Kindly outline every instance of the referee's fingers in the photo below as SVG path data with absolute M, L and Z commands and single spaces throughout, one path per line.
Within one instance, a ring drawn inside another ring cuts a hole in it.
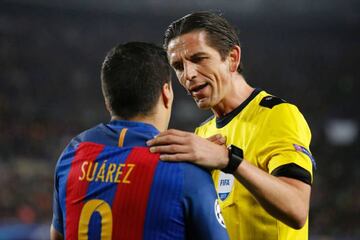
M 150 147 L 150 152 L 155 153 L 166 153 L 170 154 L 183 153 L 187 152 L 187 147 L 181 145 L 177 145 L 173 144 L 171 145 L 164 145 L 154 146 Z
M 174 134 L 169 133 L 167 134 L 160 134 L 154 138 L 149 140 L 146 142 L 147 146 L 165 145 L 174 144 L 184 144 L 186 141 L 185 136 L 181 136 Z
M 157 137 L 160 136 L 173 135 L 177 136 L 181 136 L 183 137 L 188 135 L 189 134 L 193 134 L 190 132 L 184 131 L 176 129 L 169 129 L 167 130 L 166 130 L 158 134 Z
M 160 156 L 160 160 L 165 161 L 189 161 L 190 157 L 189 157 L 190 155 L 186 153 L 180 153 L 176 154 L 161 154 Z
M 226 137 L 225 137 L 220 134 L 217 134 L 213 135 L 207 138 L 207 140 L 211 141 L 212 142 L 217 144 L 222 145 L 226 143 Z

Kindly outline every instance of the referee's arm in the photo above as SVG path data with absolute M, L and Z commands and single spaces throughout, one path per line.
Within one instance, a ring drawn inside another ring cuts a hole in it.
M 244 160 L 238 167 L 234 173 L 234 175 L 255 197 L 267 212 L 268 212 L 274 217 L 278 219 L 293 228 L 298 229 L 302 228 L 306 222 L 309 210 L 311 187 L 310 185 L 294 178 L 284 177 L 278 177 L 271 175 L 264 171 L 256 167 Z

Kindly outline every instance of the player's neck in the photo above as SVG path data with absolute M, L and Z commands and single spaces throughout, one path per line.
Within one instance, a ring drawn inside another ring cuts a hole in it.
M 145 123 L 153 126 L 160 131 L 163 131 L 167 129 L 167 126 L 164 126 L 163 121 L 159 121 L 154 115 L 149 116 L 145 116 L 141 115 L 142 116 L 136 116 L 132 118 L 127 119 L 123 119 L 123 118 L 117 116 L 113 116 L 111 117 L 111 121 L 116 120 L 125 120 L 129 121 Z

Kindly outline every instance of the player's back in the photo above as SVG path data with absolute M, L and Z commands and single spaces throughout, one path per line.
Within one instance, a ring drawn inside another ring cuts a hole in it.
M 146 141 L 158 133 L 156 129 L 146 124 L 123 121 L 114 121 L 106 125 L 101 124 L 81 134 L 71 142 L 60 157 L 56 170 L 56 184 L 55 202 L 59 203 L 55 210 L 54 226 L 68 239 L 183 239 L 187 237 L 193 239 L 228 239 L 225 230 L 221 225 L 222 221 L 221 214 L 216 211 L 216 195 L 209 173 L 204 170 L 187 163 L 170 163 L 159 161 L 159 155 L 150 153 L 148 148 L 144 146 Z

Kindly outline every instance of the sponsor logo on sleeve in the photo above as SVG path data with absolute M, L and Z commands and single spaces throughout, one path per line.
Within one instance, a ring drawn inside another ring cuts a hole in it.
M 295 144 L 293 144 L 294 147 L 296 151 L 301 152 L 307 155 L 311 160 L 312 164 L 315 170 L 317 168 L 315 159 L 314 158 L 310 152 L 310 151 L 305 148 L 305 147 Z

